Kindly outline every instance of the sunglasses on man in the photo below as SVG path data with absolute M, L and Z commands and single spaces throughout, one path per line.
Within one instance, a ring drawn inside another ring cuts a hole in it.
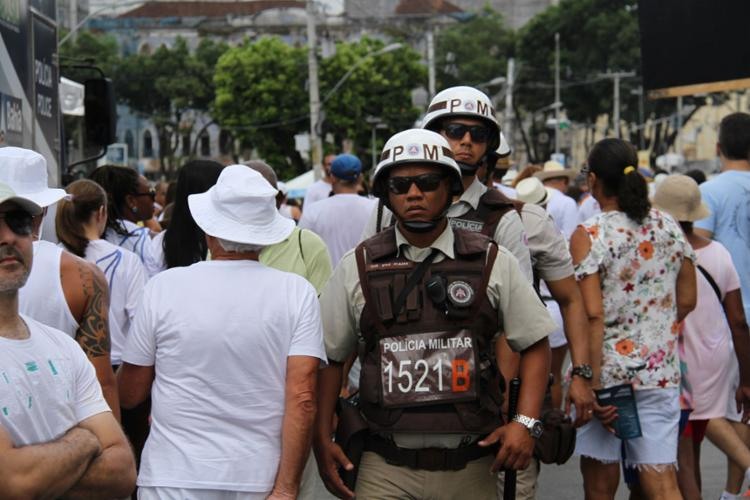
M 450 122 L 444 124 L 442 128 L 448 138 L 455 140 L 459 140 L 463 138 L 468 131 L 472 141 L 476 143 L 484 143 L 488 142 L 491 132 L 488 127 L 481 125 L 467 125 L 460 123 Z
M 33 230 L 33 216 L 24 210 L 19 209 L 4 212 L 0 212 L 0 220 L 3 220 L 10 230 L 16 235 L 25 237 L 31 235 Z
M 388 178 L 388 187 L 391 193 L 399 195 L 407 193 L 414 183 L 421 192 L 429 192 L 437 190 L 441 182 L 446 177 L 444 174 L 430 173 L 414 176 L 396 176 Z

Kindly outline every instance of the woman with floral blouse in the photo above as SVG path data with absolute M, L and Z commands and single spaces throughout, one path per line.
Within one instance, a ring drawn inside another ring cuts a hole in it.
M 590 343 L 594 388 L 608 388 L 625 384 L 633 386 L 642 436 L 622 441 L 614 435 L 612 425 L 618 417 L 616 406 L 595 406 L 595 419 L 579 430 L 576 452 L 580 456 L 586 499 L 614 499 L 619 481 L 619 464 L 624 455 L 625 464 L 638 468 L 641 487 L 648 498 L 663 499 L 681 498 L 675 472 L 680 414 L 679 394 L 680 376 L 677 337 L 680 322 L 696 305 L 695 257 L 679 226 L 669 215 L 651 208 L 645 179 L 636 171 L 637 155 L 633 145 L 618 139 L 604 139 L 596 144 L 590 152 L 585 172 L 592 193 L 603 211 L 580 225 L 571 238 L 571 250 L 590 325 Z

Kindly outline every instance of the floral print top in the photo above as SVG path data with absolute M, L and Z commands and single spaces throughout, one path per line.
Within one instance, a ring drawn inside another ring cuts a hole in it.
M 695 254 L 685 238 L 680 227 L 668 214 L 652 209 L 640 225 L 627 217 L 625 213 L 617 211 L 603 212 L 587 220 L 583 225 L 592 240 L 589 254 L 574 268 L 577 280 L 598 272 L 601 284 L 604 315 L 604 333 L 601 384 L 605 387 L 632 382 L 637 389 L 680 387 L 680 371 L 677 341 L 680 328 L 676 320 L 676 280 L 684 258 L 695 261 Z

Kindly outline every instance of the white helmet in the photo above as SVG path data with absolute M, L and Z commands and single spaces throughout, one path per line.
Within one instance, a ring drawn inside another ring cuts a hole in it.
M 461 171 L 453 156 L 450 146 L 446 139 L 438 133 L 422 129 L 410 129 L 398 133 L 389 138 L 384 147 L 378 163 L 373 175 L 373 193 L 376 197 L 387 200 L 387 191 L 385 187 L 389 172 L 392 168 L 400 165 L 416 163 L 439 166 L 445 170 L 451 177 L 451 186 L 453 194 L 461 194 L 463 187 L 461 179 Z
M 494 151 L 498 146 L 500 130 L 500 126 L 495 115 L 495 111 L 491 101 L 487 95 L 475 88 L 466 86 L 458 86 L 442 90 L 432 99 L 422 123 L 422 128 L 437 131 L 442 120 L 447 117 L 462 117 L 481 120 L 493 129 L 492 138 L 488 144 L 488 151 Z

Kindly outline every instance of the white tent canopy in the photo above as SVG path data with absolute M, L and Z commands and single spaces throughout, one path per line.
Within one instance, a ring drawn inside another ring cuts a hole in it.
M 287 198 L 304 198 L 306 190 L 315 180 L 314 177 L 314 170 L 311 170 L 288 181 L 285 181 L 287 192 Z

